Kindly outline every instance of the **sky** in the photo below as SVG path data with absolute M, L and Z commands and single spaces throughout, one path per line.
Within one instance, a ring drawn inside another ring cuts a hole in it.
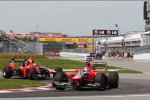
M 66 34 L 70 36 L 87 36 L 92 35 L 92 30 L 95 29 L 117 29 L 114 24 L 118 24 L 121 34 L 126 34 L 127 32 L 134 31 L 144 31 L 143 9 L 143 2 L 145 1 L 20 1 L 22 2 L 16 1 L 0 1 L 0 29 L 4 30 L 4 31 L 8 32 L 12 29 L 14 33 L 27 33 L 35 31 L 44 32 L 58 32 Z

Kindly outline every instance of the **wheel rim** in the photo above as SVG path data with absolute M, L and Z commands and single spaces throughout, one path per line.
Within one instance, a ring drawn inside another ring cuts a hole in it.
M 6 74 L 7 73 L 3 72 L 3 76 L 6 76 Z

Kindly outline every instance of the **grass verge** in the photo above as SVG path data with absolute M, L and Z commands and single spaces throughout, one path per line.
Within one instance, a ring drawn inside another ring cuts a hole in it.
M 0 78 L 0 90 L 7 89 L 17 89 L 31 87 L 37 87 L 46 85 L 47 84 L 39 81 L 32 80 L 28 80 L 24 79 L 26 80 L 22 79 L 6 79 Z
M 86 63 L 74 60 L 62 59 L 53 58 L 55 59 L 41 58 L 37 58 L 36 57 L 35 62 L 40 65 L 44 65 L 49 68 L 53 69 L 57 67 L 62 67 L 64 69 L 75 69 L 84 68 L 85 64 Z M 142 73 L 141 71 L 131 70 L 118 67 L 114 66 L 108 66 L 109 69 L 121 69 L 117 72 L 122 73 Z M 2 67 L 8 65 L 10 60 L 11 59 L 0 59 L 0 70 L 2 70 Z M 19 63 L 17 63 L 18 68 L 19 67 Z

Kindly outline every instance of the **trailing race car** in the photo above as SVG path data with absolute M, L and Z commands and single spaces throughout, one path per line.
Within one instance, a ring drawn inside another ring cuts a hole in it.
M 119 84 L 119 77 L 118 72 L 110 72 L 108 71 L 108 67 L 106 62 L 93 62 L 89 61 L 87 62 L 86 63 L 86 67 L 84 69 L 80 69 L 76 70 L 73 72 L 66 73 L 62 71 L 63 72 L 60 72 L 56 73 L 55 77 L 54 78 L 53 87 L 54 87 L 58 90 L 63 90 L 68 87 L 72 87 L 74 89 L 80 90 L 86 87 L 89 87 L 94 88 L 98 90 L 105 90 L 107 88 L 118 88 Z M 106 69 L 101 69 L 101 70 L 99 73 L 95 68 L 98 66 L 103 67 Z
M 40 66 L 34 63 L 34 60 L 32 59 L 26 60 L 28 59 L 12 59 L 10 62 L 9 66 L 5 66 L 2 71 L 2 74 L 4 78 L 11 78 L 13 76 L 19 76 L 30 79 L 33 79 L 41 77 L 42 78 L 46 78 L 50 77 L 50 73 L 56 73 L 56 72 L 55 70 L 51 70 L 47 68 L 44 66 Z M 17 69 L 15 69 L 15 65 L 17 62 L 21 64 L 19 68 Z

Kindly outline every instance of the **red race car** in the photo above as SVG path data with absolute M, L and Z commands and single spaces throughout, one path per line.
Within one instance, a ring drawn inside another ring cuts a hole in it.
M 109 72 L 108 70 L 107 63 L 105 62 L 93 62 L 90 61 L 86 62 L 86 67 L 83 69 L 76 70 L 73 72 L 66 73 L 62 71 L 63 72 L 60 72 L 56 73 L 55 77 L 54 78 L 53 87 L 54 87 L 58 90 L 63 90 L 68 87 L 72 87 L 72 88 L 80 90 L 84 88 L 90 87 L 94 88 L 98 90 L 105 90 L 107 88 L 118 88 L 119 84 L 119 76 L 118 72 Z M 101 71 L 97 71 L 95 68 L 99 66 L 99 67 L 103 67 L 106 69 L 102 69 L 100 68 Z
M 55 70 L 51 70 L 47 68 L 44 66 L 40 66 L 36 64 L 35 63 L 33 59 L 27 59 L 29 60 L 25 59 L 12 59 L 10 62 L 9 66 L 5 66 L 2 71 L 2 74 L 4 78 L 11 78 L 13 76 L 19 76 L 30 79 L 39 78 L 39 77 L 42 78 L 46 78 L 50 77 L 50 73 L 55 74 L 56 72 Z M 20 63 L 20 67 L 17 69 L 15 69 L 15 65 L 18 61 Z

